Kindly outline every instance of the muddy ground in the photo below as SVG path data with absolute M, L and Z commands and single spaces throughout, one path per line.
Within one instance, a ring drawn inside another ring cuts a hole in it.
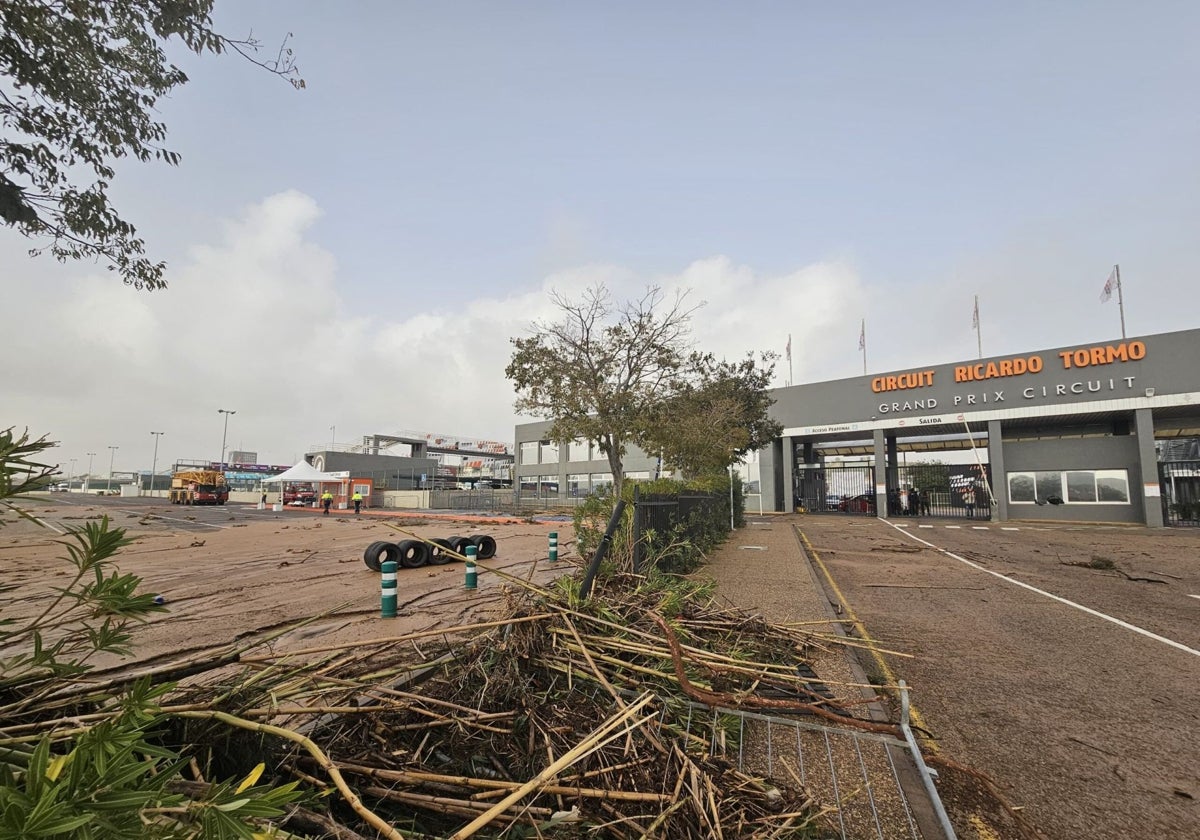
M 573 557 L 570 523 L 524 524 L 347 514 L 300 510 L 260 511 L 253 506 L 185 508 L 147 499 L 94 499 L 74 494 L 50 497 L 43 504 L 25 505 L 52 527 L 78 526 L 106 515 L 136 540 L 118 556 L 120 570 L 142 576 L 144 590 L 161 594 L 170 610 L 133 631 L 137 659 L 154 663 L 200 655 L 257 634 L 274 632 L 315 615 L 317 620 L 281 636 L 271 644 L 276 651 L 396 635 L 443 626 L 488 620 L 505 594 L 506 582 L 487 568 L 545 583 L 562 573 Z M 481 564 L 477 590 L 466 591 L 463 562 L 398 571 L 398 617 L 380 619 L 380 577 L 363 565 L 363 549 L 373 541 L 405 539 L 389 523 L 426 538 L 485 533 L 497 539 L 497 557 Z M 45 603 L 47 580 L 65 580 L 70 572 L 54 532 L 17 519 L 9 512 L 0 533 L 0 563 L 5 581 L 19 586 L 6 596 L 5 615 L 17 617 Z M 558 566 L 548 564 L 548 532 L 562 531 Z
M 1050 838 L 1192 838 L 1200 835 L 1200 547 L 1198 530 L 1011 523 L 953 527 L 936 520 L 907 520 L 900 529 L 879 520 L 835 515 L 796 517 L 797 524 L 852 609 L 878 643 L 912 657 L 885 657 L 891 673 L 914 686 L 914 701 L 944 754 L 992 775 L 1007 798 Z M 989 837 L 969 824 L 961 826 L 959 835 Z
M 1200 550 L 1200 531 L 1069 526 L 945 527 L 948 523 L 913 519 L 900 529 L 879 520 L 837 515 L 756 517 L 713 557 L 709 569 L 723 599 L 781 622 L 823 621 L 829 601 L 856 615 L 875 642 L 907 655 L 863 660 L 875 681 L 907 680 L 923 723 L 935 736 L 941 754 L 989 774 L 1010 803 L 1050 838 L 1191 838 L 1200 822 L 1200 655 Z M 142 575 L 147 589 L 163 595 L 170 610 L 136 631 L 137 657 L 153 663 L 188 658 L 319 614 L 316 620 L 273 641 L 276 651 L 316 647 L 489 619 L 508 589 L 498 574 L 481 571 L 478 591 L 465 591 L 462 563 L 399 571 L 399 618 L 379 619 L 379 577 L 362 564 L 362 551 L 372 540 L 401 538 L 388 522 L 428 537 L 488 532 L 498 541 L 498 556 L 488 566 L 544 583 L 574 567 L 570 523 L 502 523 L 263 511 L 245 505 L 193 510 L 140 499 L 90 499 L 73 494 L 44 498 L 30 508 L 52 526 L 78 525 L 106 514 L 137 538 L 120 558 L 121 569 Z M 18 616 L 41 606 L 47 581 L 67 575 L 52 533 L 8 515 L 0 532 L 0 570 L 18 589 L 6 595 L 5 616 Z M 969 792 L 962 800 L 946 790 L 960 838 L 1012 837 Z M 822 677 L 849 686 L 857 678 L 832 656 L 818 665 Z M 559 531 L 562 560 L 553 568 L 547 561 L 547 533 Z

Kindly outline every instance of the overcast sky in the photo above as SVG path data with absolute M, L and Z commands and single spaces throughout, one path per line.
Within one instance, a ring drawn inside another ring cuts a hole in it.
M 511 346 L 533 318 L 550 316 L 548 289 L 573 295 L 597 280 L 629 299 L 651 284 L 692 290 L 698 346 L 731 357 L 791 345 L 797 383 L 861 375 L 860 319 L 866 318 L 868 368 L 879 372 L 974 358 L 973 296 L 978 294 L 985 356 L 1120 338 L 1118 303 L 1098 300 L 1113 263 L 1121 264 L 1129 336 L 1194 328 L 1200 247 L 1200 5 L 1193 2 L 829 3 L 217 2 L 217 26 L 230 36 L 252 32 L 270 47 L 289 31 L 307 89 L 300 92 L 235 57 L 175 55 L 192 79 L 160 107 L 182 166 L 122 165 L 113 192 L 119 207 L 169 267 L 167 291 L 137 293 L 95 265 L 26 258 L 27 241 L 0 227 L 5 359 L 0 370 L 0 427 L 12 425 L 61 441 L 55 459 L 105 473 L 113 445 L 115 470 L 148 469 L 159 430 L 158 463 L 219 457 L 226 409 L 230 409 L 227 448 L 257 451 L 262 462 L 288 464 L 320 444 L 409 429 L 512 441 L 514 393 L 503 373 Z

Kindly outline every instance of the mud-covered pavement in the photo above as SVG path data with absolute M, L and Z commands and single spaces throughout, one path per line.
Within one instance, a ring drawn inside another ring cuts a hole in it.
M 878 644 L 913 656 L 885 658 L 892 674 L 914 686 L 914 701 L 944 754 L 993 776 L 1010 802 L 1051 838 L 1192 838 L 1200 821 L 1200 546 L 1198 531 L 1092 526 L 1032 526 L 1015 523 L 948 526 L 935 520 L 883 521 L 836 516 L 800 516 L 796 523 L 849 606 Z M 967 822 L 960 836 L 989 837 Z

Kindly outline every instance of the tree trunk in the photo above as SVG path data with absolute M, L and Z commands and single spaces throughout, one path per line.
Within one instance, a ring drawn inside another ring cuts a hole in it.
M 613 489 L 614 497 L 620 499 L 624 481 L 623 465 L 620 454 L 620 443 L 609 436 L 607 443 L 607 456 L 613 478 Z

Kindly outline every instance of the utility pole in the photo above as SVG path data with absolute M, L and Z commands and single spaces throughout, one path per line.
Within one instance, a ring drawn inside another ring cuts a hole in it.
M 76 459 L 70 459 L 69 464 L 69 469 L 67 485 L 68 487 L 68 491 L 70 491 Z
M 88 476 L 85 489 L 90 489 L 90 480 L 92 476 L 92 460 L 96 453 L 90 452 L 84 454 L 88 454 L 89 458 Z
M 236 410 L 230 410 L 218 409 L 218 413 L 225 415 L 224 420 L 224 428 L 222 442 L 220 462 L 220 470 L 224 472 L 227 432 L 229 415 L 236 414 Z
M 106 487 L 106 493 L 111 490 L 111 484 L 113 468 L 113 464 L 115 457 L 115 452 L 120 446 L 107 446 L 110 450 L 110 467 Z
M 150 479 L 150 495 L 154 497 L 157 453 L 159 439 L 165 432 L 155 432 L 153 431 L 149 433 L 155 436 L 154 449 L 154 454 L 152 464 L 152 469 Z

